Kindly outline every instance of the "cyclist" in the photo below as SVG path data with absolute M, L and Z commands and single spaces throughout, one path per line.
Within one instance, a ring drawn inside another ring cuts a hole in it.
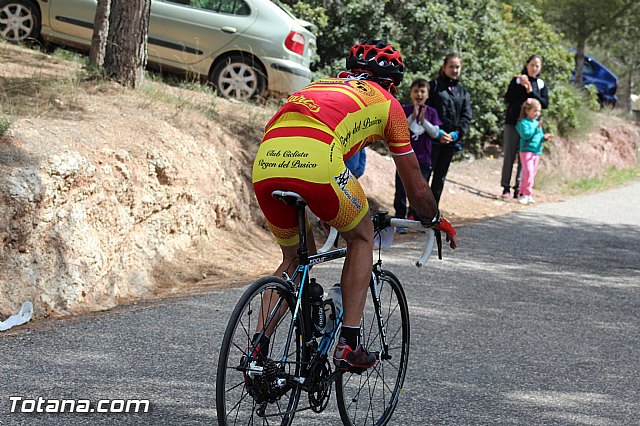
M 393 96 L 403 77 L 404 65 L 401 54 L 384 40 L 366 40 L 352 46 L 346 61 L 347 71 L 340 72 L 338 77 L 319 80 L 289 97 L 268 124 L 253 166 L 253 183 L 258 202 L 282 250 L 283 260 L 274 275 L 281 276 L 284 271 L 291 275 L 296 267 L 298 236 L 296 209 L 271 197 L 272 191 L 280 189 L 295 191 L 305 198 L 311 211 L 321 219 L 336 228 L 346 240 L 348 250 L 341 277 L 343 301 L 343 324 L 334 354 L 334 363 L 338 369 L 358 372 L 376 365 L 376 357 L 360 345 L 360 321 L 364 306 L 373 263 L 373 228 L 366 196 L 358 181 L 345 166 L 344 161 L 374 141 L 385 140 L 404 185 L 411 204 L 427 224 L 434 225 L 445 232 L 452 248 L 457 246 L 454 228 L 440 216 L 435 200 L 420 171 L 418 162 L 410 144 L 409 128 L 402 106 Z M 266 330 L 260 342 L 253 342 L 254 351 L 268 347 L 270 330 Z M 307 232 L 310 255 L 316 253 L 315 241 L 308 222 Z

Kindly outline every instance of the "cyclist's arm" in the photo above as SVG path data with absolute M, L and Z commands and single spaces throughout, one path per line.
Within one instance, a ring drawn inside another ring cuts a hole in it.
M 415 154 L 413 152 L 408 154 L 393 156 L 397 169 L 406 191 L 407 195 L 412 207 L 417 211 L 420 216 L 426 219 L 434 218 L 438 212 L 437 204 L 431 190 L 422 176 Z M 455 231 L 449 222 L 443 218 L 443 221 L 437 228 L 446 233 L 450 247 L 455 249 L 457 246 L 457 240 Z
M 411 205 L 418 213 L 421 216 L 425 218 L 432 218 L 436 216 L 438 210 L 436 201 L 430 189 L 427 185 L 421 173 L 417 159 L 414 153 L 393 156 L 396 167 L 404 186 Z

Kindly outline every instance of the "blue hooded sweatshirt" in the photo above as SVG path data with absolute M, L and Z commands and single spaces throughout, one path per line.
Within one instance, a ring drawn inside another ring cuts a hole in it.
M 542 153 L 542 144 L 544 140 L 544 134 L 542 129 L 539 125 L 539 120 L 532 120 L 525 117 L 520 120 L 516 125 L 516 129 L 520 137 L 520 152 L 532 152 L 538 155 Z

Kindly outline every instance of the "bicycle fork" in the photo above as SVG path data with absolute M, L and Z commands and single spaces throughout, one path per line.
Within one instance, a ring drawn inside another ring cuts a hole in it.
M 389 353 L 388 339 L 386 332 L 386 327 L 382 311 L 382 307 L 380 301 L 380 277 L 382 273 L 379 269 L 379 263 L 374 266 L 370 283 L 370 287 L 373 297 L 372 297 L 382 343 L 382 352 L 377 355 L 378 359 L 389 360 L 393 357 Z

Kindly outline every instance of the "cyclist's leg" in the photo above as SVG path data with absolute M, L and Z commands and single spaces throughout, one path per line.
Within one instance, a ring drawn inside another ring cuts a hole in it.
M 343 307 L 343 323 L 340 334 L 340 339 L 334 353 L 334 362 L 339 369 L 355 372 L 361 372 L 376 365 L 377 359 L 375 354 L 367 351 L 361 341 L 361 320 L 366 299 L 372 270 L 373 225 L 369 214 L 366 214 L 352 230 L 343 232 L 343 236 L 347 242 L 348 252 L 342 272 L 341 280 Z
M 328 222 L 341 233 L 347 242 L 348 251 L 341 279 L 341 284 L 343 296 L 343 325 L 340 334 L 340 340 L 334 353 L 334 361 L 339 368 L 350 370 L 356 368 L 361 370 L 374 366 L 376 362 L 376 356 L 368 352 L 359 345 L 360 335 L 360 323 L 369 281 L 371 277 L 373 238 L 373 225 L 370 218 L 367 198 L 357 179 L 345 168 L 334 174 L 335 178 L 332 184 L 338 208 L 336 213 Z M 310 208 L 315 212 L 314 205 L 310 204 Z
M 370 215 L 366 214 L 362 219 L 358 225 L 350 231 L 342 232 L 341 234 L 347 242 L 348 251 L 342 272 L 341 279 L 344 312 L 343 315 L 343 325 L 351 327 L 359 327 L 371 275 L 373 259 L 372 251 L 373 243 L 373 226 Z
M 298 251 L 298 243 L 294 245 L 280 245 L 283 256 L 282 262 L 275 272 L 274 276 L 282 277 L 282 273 L 286 271 L 289 276 L 295 271 L 299 263 L 297 251 Z M 268 314 L 278 301 L 279 297 L 276 293 L 266 291 L 263 297 L 262 313 L 259 317 L 256 329 L 257 334 L 261 331 L 264 325 L 264 320 L 268 318 Z M 275 321 L 272 322 L 266 327 L 265 334 L 268 338 L 273 332 L 278 319 L 287 311 L 288 307 L 283 305 L 280 309 Z M 307 246 L 311 255 L 316 253 L 314 236 L 309 226 L 307 229 Z
M 367 298 L 362 319 L 362 339 L 368 350 L 380 353 L 380 359 L 374 368 L 365 371 L 358 375 L 345 373 L 336 378 L 336 399 L 343 425 L 359 425 L 363 424 L 382 425 L 388 424 L 401 395 L 409 358 L 410 327 L 408 305 L 401 285 L 397 278 L 389 271 L 376 272 L 376 293 Z
M 260 206 L 267 220 L 268 225 L 280 246 L 283 258 L 281 263 L 273 274 L 280 278 L 285 271 L 289 275 L 293 274 L 299 263 L 297 254 L 299 242 L 297 209 L 274 199 L 271 195 L 272 191 L 280 189 L 294 190 L 304 197 L 306 182 L 297 179 L 277 178 L 271 178 L 254 184 L 255 193 Z M 264 326 L 264 321 L 268 316 L 268 314 L 278 301 L 278 296 L 268 291 L 264 293 L 261 314 L 256 325 L 256 333 L 260 333 Z M 307 232 L 307 247 L 310 254 L 316 254 L 315 242 L 309 221 L 307 220 L 306 226 Z M 287 310 L 287 306 L 282 306 L 275 321 L 269 323 L 264 333 L 268 338 L 272 333 L 278 318 Z

